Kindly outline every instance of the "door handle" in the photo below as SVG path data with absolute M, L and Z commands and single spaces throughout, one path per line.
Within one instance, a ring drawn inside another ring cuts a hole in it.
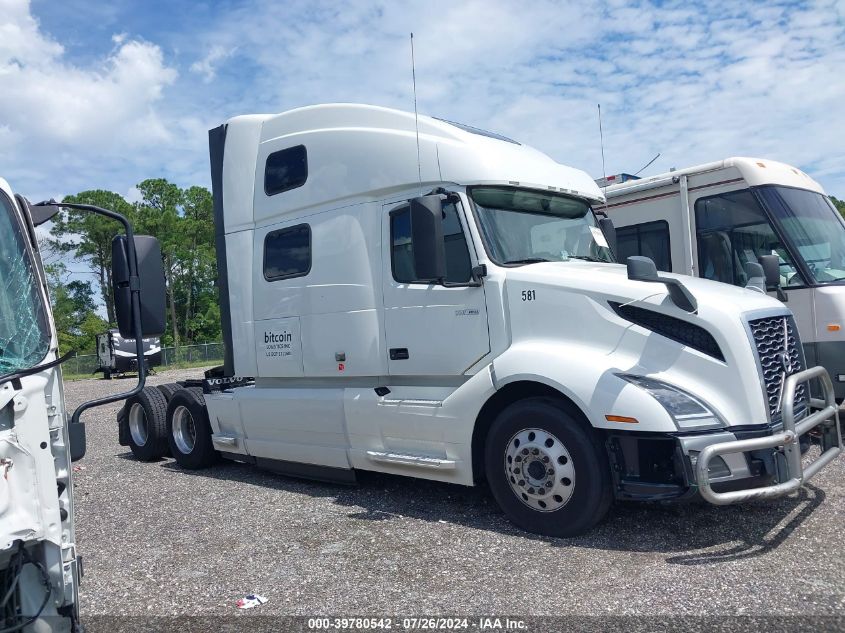
M 390 360 L 404 360 L 409 358 L 409 353 L 407 348 L 390 348 L 389 352 L 389 356 Z

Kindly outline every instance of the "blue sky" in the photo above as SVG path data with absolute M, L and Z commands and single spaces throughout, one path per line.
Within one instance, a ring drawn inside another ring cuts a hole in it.
M 183 186 L 208 183 L 207 130 L 234 114 L 274 112 L 318 102 L 355 101 L 412 109 L 408 33 L 415 31 L 419 111 L 496 131 L 537 147 L 561 162 L 602 175 L 595 104 L 602 103 L 607 173 L 637 170 L 659 151 L 662 156 L 644 173 L 655 173 L 736 155 L 762 156 L 797 165 L 819 180 L 829 193 L 845 198 L 845 2 L 623 2 L 469 2 L 274 1 L 182 2 L 111 0 L 0 0 L 0 173 L 18 191 L 34 199 L 94 188 L 111 189 L 132 198 L 134 184 L 148 177 L 166 177 Z

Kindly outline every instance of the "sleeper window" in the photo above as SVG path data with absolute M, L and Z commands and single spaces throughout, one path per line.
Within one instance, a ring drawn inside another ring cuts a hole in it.
M 305 146 L 299 145 L 294 147 L 271 153 L 267 158 L 265 168 L 264 187 L 266 195 L 270 196 L 302 186 L 306 182 L 308 173 L 307 164 L 307 154 Z
M 304 224 L 293 227 L 277 230 L 267 234 L 264 241 L 264 262 L 263 266 L 265 279 L 271 281 L 307 275 L 311 268 L 311 233 L 309 225 Z
M 455 203 L 443 203 L 443 227 L 446 262 L 446 282 L 457 283 L 468 283 L 471 278 L 471 263 L 468 249 Z M 411 239 L 410 211 L 407 206 L 390 214 L 392 253 L 392 267 L 394 279 L 401 283 L 427 283 L 427 280 L 419 280 L 415 272 Z
M 625 263 L 628 257 L 639 255 L 651 258 L 654 262 L 657 269 L 666 272 L 672 272 L 669 226 L 666 220 L 662 220 L 617 228 L 617 257 L 619 262 Z

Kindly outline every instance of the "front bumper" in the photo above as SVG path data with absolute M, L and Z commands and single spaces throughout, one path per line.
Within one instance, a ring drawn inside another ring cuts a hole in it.
M 784 421 L 776 427 L 750 430 L 746 427 L 696 434 L 645 434 L 621 433 L 608 436 L 608 452 L 613 469 L 617 499 L 653 501 L 676 501 L 699 497 L 718 506 L 753 499 L 778 497 L 795 490 L 838 456 L 842 450 L 841 432 L 830 379 L 824 368 L 816 367 L 789 377 L 785 383 L 782 409 Z M 797 386 L 809 380 L 818 380 L 824 400 L 811 400 L 811 413 L 796 423 L 794 407 L 794 394 Z M 820 446 L 821 454 L 805 468 L 801 460 L 801 440 L 807 441 L 811 439 Z
M 779 497 L 794 491 L 842 453 L 842 440 L 839 422 L 839 409 L 835 401 L 833 386 L 826 370 L 818 366 L 788 376 L 784 384 L 783 401 L 783 431 L 769 436 L 714 443 L 702 449 L 695 463 L 695 479 L 700 496 L 712 504 L 723 505 L 755 499 L 766 499 Z M 710 464 L 717 458 L 724 460 L 742 457 L 744 453 L 772 449 L 776 465 L 773 484 L 720 492 L 714 490 Z M 795 422 L 794 399 L 796 387 L 801 383 L 818 378 L 824 396 L 823 400 L 811 399 L 811 409 L 816 409 L 800 422 Z M 805 467 L 802 463 L 799 439 L 811 430 L 819 434 L 821 454 Z

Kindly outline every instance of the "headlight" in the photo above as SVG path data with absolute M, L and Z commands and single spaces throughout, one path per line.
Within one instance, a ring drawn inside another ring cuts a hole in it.
M 657 400 L 672 418 L 679 430 L 696 430 L 712 428 L 721 428 L 725 426 L 716 414 L 698 399 L 679 388 L 664 382 L 650 378 L 627 374 L 616 374 L 622 379 L 644 390 Z

